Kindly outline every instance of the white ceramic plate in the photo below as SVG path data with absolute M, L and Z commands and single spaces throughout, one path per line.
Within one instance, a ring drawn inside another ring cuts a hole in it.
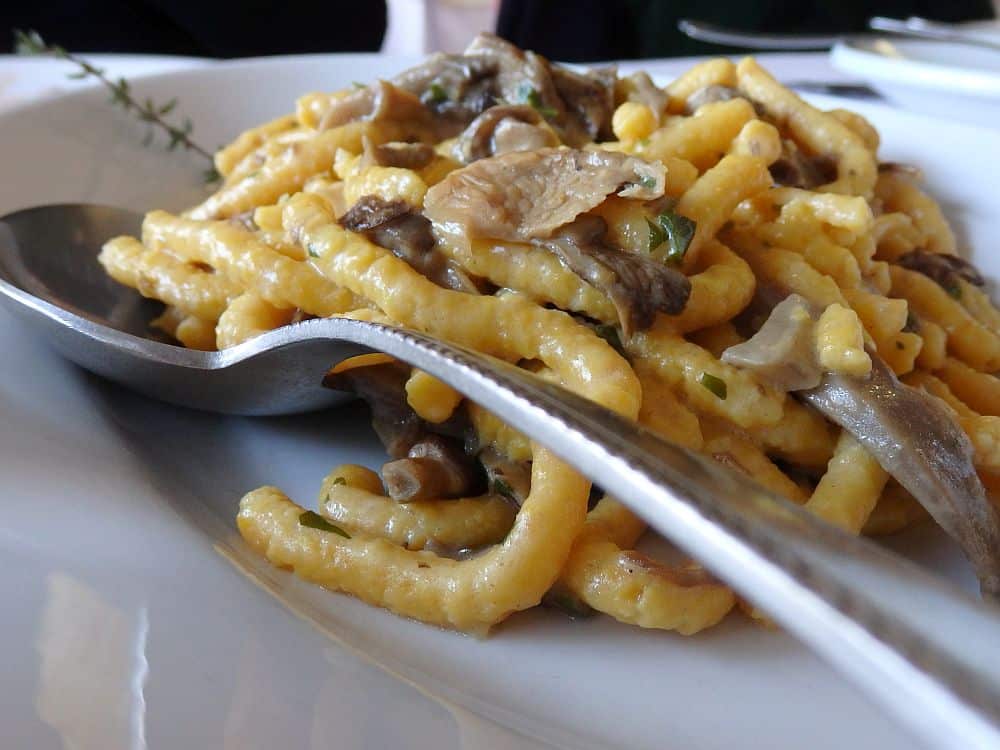
M 997 128 L 1000 118 L 1000 50 L 968 45 L 892 37 L 865 36 L 839 42 L 832 50 L 831 61 L 835 67 L 869 82 L 893 101 L 911 110 Z M 966 25 L 966 32 L 995 43 L 1000 43 L 1000 22 L 979 22 Z
M 721 627 L 693 639 L 625 627 L 600 617 L 574 624 L 549 611 L 515 615 L 484 642 L 419 624 L 304 584 L 262 562 L 242 546 L 232 523 L 240 494 L 261 484 L 274 483 L 311 505 L 323 474 L 339 461 L 381 463 L 382 456 L 358 405 L 311 416 L 252 420 L 198 414 L 154 403 L 108 385 L 65 363 L 0 312 L 0 665 L 0 745 L 12 748 L 224 747 L 229 748 L 535 748 L 547 743 L 567 748 L 910 748 L 913 742 L 791 638 L 732 617 Z M 203 195 L 196 158 L 141 147 L 142 128 L 107 105 L 104 92 L 90 90 L 0 116 L 0 213 L 39 203 L 82 200 L 178 210 Z M 296 94 L 389 74 L 399 66 L 383 58 L 325 57 L 226 64 L 146 79 L 135 88 L 161 102 L 178 95 L 202 142 L 214 147 L 245 127 L 291 109 Z M 1000 257 L 991 254 L 999 205 L 990 162 L 1000 150 L 1000 135 L 866 105 L 883 134 L 886 158 L 920 164 L 966 238 L 986 252 L 975 257 L 988 273 L 1000 274 Z M 891 541 L 891 545 L 971 588 L 971 576 L 954 547 L 929 527 Z

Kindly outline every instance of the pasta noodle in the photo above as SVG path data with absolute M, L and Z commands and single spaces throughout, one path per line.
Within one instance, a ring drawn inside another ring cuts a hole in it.
M 167 306 L 151 324 L 188 347 L 222 350 L 307 317 L 342 316 L 410 328 L 506 360 L 635 420 L 675 444 L 703 454 L 850 533 L 892 534 L 927 515 L 861 442 L 793 394 L 774 373 L 729 355 L 749 343 L 779 300 L 797 294 L 815 313 L 802 357 L 827 374 L 864 380 L 883 361 L 908 384 L 941 400 L 972 443 L 975 466 L 992 489 L 1000 483 L 1000 313 L 956 252 L 955 234 L 913 170 L 878 163 L 879 133 L 861 115 L 845 110 L 824 112 L 803 101 L 752 61 L 706 60 L 661 90 L 641 77 L 614 82 L 537 61 L 529 72 L 519 51 L 486 35 L 466 51 L 468 69 L 482 70 L 477 54 L 505 60 L 505 74 L 476 80 L 491 96 L 468 96 L 459 70 L 435 58 L 387 82 L 300 98 L 294 112 L 246 131 L 215 155 L 224 182 L 218 191 L 180 216 L 151 210 L 138 237 L 110 239 L 99 258 L 110 276 Z M 436 378 L 380 354 L 340 362 L 323 381 L 364 397 L 389 458 L 380 475 L 366 466 L 338 465 L 321 484 L 317 513 L 304 509 L 275 487 L 261 487 L 242 498 L 236 524 L 248 545 L 276 565 L 323 586 L 427 622 L 483 634 L 512 613 L 546 602 L 578 614 L 595 609 L 624 623 L 691 634 L 717 624 L 736 604 L 734 593 L 693 562 L 669 564 L 635 551 L 646 531 L 643 521 L 553 455 Z M 560 227 L 543 226 L 555 210 L 574 219 Z M 546 81 L 572 76 L 574 86 L 532 85 Z M 515 92 L 507 79 L 520 69 L 525 77 Z M 575 100 L 574 87 L 587 92 L 586 106 Z

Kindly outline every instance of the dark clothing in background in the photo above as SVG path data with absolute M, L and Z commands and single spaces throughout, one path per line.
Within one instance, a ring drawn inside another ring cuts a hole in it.
M 9 1 L 0 3 L 0 33 L 7 33 L 2 47 L 8 51 L 13 29 L 35 29 L 49 42 L 79 52 L 118 52 L 189 55 L 221 58 L 311 52 L 378 51 L 387 25 L 385 0 L 284 0 L 280 3 L 257 0 L 203 0 L 194 3 L 189 0 L 52 0 L 29 3 Z
M 994 18 L 992 0 L 726 0 L 711 2 L 704 0 L 503 0 L 498 21 L 498 33 L 521 47 L 537 51 L 554 60 L 581 61 L 733 53 L 733 49 L 692 40 L 677 31 L 677 19 L 687 18 L 748 31 L 831 34 L 865 31 L 868 18 L 878 15 L 902 18 L 913 15 L 949 22 Z
M 13 28 L 35 29 L 48 41 L 79 52 L 133 52 L 228 57 L 317 52 L 375 51 L 380 47 L 386 24 L 385 0 L 284 0 L 280 3 L 257 0 L 50 0 L 31 3 L 0 2 L 0 33 L 10 40 Z M 502 0 L 497 32 L 525 49 L 533 49 L 555 60 L 582 61 L 736 52 L 685 38 L 676 28 L 678 18 L 690 18 L 746 30 L 827 33 L 862 31 L 870 15 L 902 16 L 919 15 L 945 21 L 993 18 L 992 0 L 680 0 Z

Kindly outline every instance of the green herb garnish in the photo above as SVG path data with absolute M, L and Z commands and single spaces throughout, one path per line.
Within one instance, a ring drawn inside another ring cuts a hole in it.
M 430 84 L 429 88 L 427 90 L 426 98 L 428 102 L 435 104 L 441 103 L 450 99 L 447 90 L 440 84 L 435 82 Z
M 650 231 L 649 244 L 649 249 L 652 253 L 666 243 L 667 247 L 663 257 L 666 262 L 679 263 L 683 258 L 694 236 L 697 225 L 693 220 L 671 211 L 667 211 L 658 215 L 655 222 L 647 219 Z
M 727 385 L 725 381 L 717 377 L 706 372 L 703 372 L 698 382 L 722 401 L 727 398 Z
M 321 254 L 314 243 L 308 242 L 306 245 L 306 249 L 307 253 L 310 257 L 317 258 L 321 257 Z
M 624 356 L 625 352 L 617 326 L 609 324 L 597 324 L 593 329 L 598 336 L 608 342 L 616 351 Z
M 556 109 L 544 105 L 540 93 L 534 88 L 526 84 L 520 87 L 519 92 L 521 98 L 521 102 L 529 105 L 545 118 L 548 119 L 554 118 L 559 114 Z
M 949 296 L 957 300 L 962 298 L 962 290 L 960 285 L 957 282 L 948 286 L 944 287 Z
M 336 534 L 347 539 L 352 537 L 342 529 L 332 524 L 318 514 L 312 511 L 306 511 L 299 515 L 299 524 L 302 526 Z
M 193 125 L 189 119 L 183 117 L 179 126 L 163 119 L 177 107 L 177 99 L 172 99 L 162 104 L 154 103 L 150 98 L 140 101 L 133 96 L 129 82 L 125 78 L 112 79 L 107 76 L 105 69 L 97 67 L 60 46 L 47 44 L 37 31 L 14 30 L 14 48 L 17 55 L 52 57 L 68 61 L 76 65 L 78 69 L 67 76 L 72 79 L 82 79 L 91 77 L 101 82 L 111 93 L 110 102 L 133 114 L 149 128 L 142 144 L 149 145 L 152 141 L 154 131 L 158 129 L 168 137 L 167 149 L 172 151 L 178 147 L 198 153 L 214 165 L 203 173 L 207 183 L 218 181 L 221 177 L 215 168 L 212 154 L 194 141 L 191 137 Z
M 655 178 L 651 176 L 642 176 L 637 184 L 646 189 L 655 189 L 657 183 Z
M 566 591 L 552 589 L 543 597 L 542 601 L 543 605 L 560 611 L 573 619 L 585 618 L 594 615 L 596 611 L 576 596 Z
M 358 90 L 364 89 L 368 86 L 366 84 L 358 81 L 353 81 L 352 84 L 353 87 Z

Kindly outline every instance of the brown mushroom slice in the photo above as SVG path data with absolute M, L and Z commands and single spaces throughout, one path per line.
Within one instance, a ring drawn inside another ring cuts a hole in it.
M 941 253 L 933 253 L 920 250 L 914 250 L 904 254 L 897 258 L 896 263 L 903 267 L 920 273 L 930 278 L 942 287 L 952 293 L 959 288 L 959 281 L 964 280 L 976 286 L 983 286 L 986 282 L 981 273 L 971 263 L 956 255 Z
M 611 194 L 648 200 L 660 197 L 664 192 L 665 170 L 662 164 L 648 162 L 619 152 L 564 149 L 542 149 L 537 151 L 509 153 L 481 160 L 451 173 L 427 192 L 425 199 L 425 214 L 436 223 L 455 223 L 461 225 L 469 237 L 523 241 L 548 237 L 553 231 L 599 205 Z
M 659 124 L 668 105 L 669 97 L 665 91 L 657 86 L 647 72 L 641 71 L 633 74 L 624 79 L 623 84 L 627 91 L 627 100 L 645 105 L 653 112 Z
M 440 286 L 468 293 L 479 293 L 478 287 L 462 268 L 437 250 L 430 221 L 402 200 L 387 201 L 375 195 L 368 195 L 363 197 L 337 221 L 346 229 L 363 234 L 373 243 L 385 248 Z
M 339 99 L 333 101 L 317 126 L 317 130 L 325 130 L 359 120 L 408 122 L 429 120 L 429 112 L 415 95 L 389 82 L 379 80 L 372 84 L 356 90 Z
M 425 424 L 408 404 L 405 387 L 410 374 L 410 367 L 392 360 L 386 361 L 385 355 L 362 355 L 335 368 L 323 378 L 323 386 L 355 393 L 367 403 L 372 413 L 372 426 L 390 457 L 403 459 L 409 451 L 425 434 Z
M 831 157 L 823 155 L 806 155 L 795 142 L 789 139 L 782 139 L 782 155 L 768 168 L 776 184 L 784 186 L 811 189 L 835 181 L 837 177 L 837 164 Z
M 476 118 L 459 137 L 456 146 L 456 154 L 465 164 L 495 155 L 517 151 L 527 151 L 558 145 L 558 138 L 551 130 L 541 125 L 542 117 L 533 107 L 522 105 L 498 105 L 488 109 Z
M 959 543 L 975 568 L 984 595 L 1000 599 L 1000 519 L 974 469 L 972 445 L 945 405 L 934 397 L 900 382 L 878 355 L 871 350 L 872 372 L 863 378 L 825 371 L 816 387 L 796 391 L 798 396 L 855 437 L 888 472 L 921 503 L 941 527 Z M 768 342 L 798 335 L 764 331 L 770 323 L 798 329 L 798 319 L 779 311 L 779 304 L 759 332 L 739 347 L 742 359 L 763 363 L 770 357 L 798 357 L 798 348 L 773 348 Z M 764 298 L 776 296 L 776 289 L 759 289 L 757 307 L 767 304 Z M 724 361 L 732 361 L 728 350 L 723 355 Z M 755 347 L 759 350 L 752 357 L 748 350 Z M 774 361 L 770 367 L 790 364 Z M 810 321 L 817 311 L 810 307 Z
M 596 288 L 608 295 L 618 312 L 623 335 L 627 338 L 636 330 L 646 329 L 652 324 L 656 313 L 678 314 L 683 310 L 690 295 L 691 284 L 688 278 L 679 271 L 648 256 L 625 251 L 609 243 L 607 239 L 607 225 L 603 218 L 592 215 L 583 215 L 548 238 L 534 241 L 558 256 L 569 269 Z
M 780 390 L 790 391 L 814 388 L 820 384 L 824 373 L 815 356 L 814 335 L 814 321 L 811 305 L 800 295 L 792 294 L 776 305 L 757 333 L 745 342 L 730 347 L 724 351 L 721 358 L 723 362 L 750 371 Z
M 479 494 L 485 487 L 483 470 L 475 459 L 465 453 L 460 443 L 452 439 L 436 435 L 427 435 L 412 446 L 405 458 L 386 463 L 381 470 L 387 494 L 398 502 L 409 502 L 439 498 L 457 498 Z
M 374 166 L 393 167 L 418 170 L 428 165 L 436 155 L 433 147 L 425 143 L 391 142 L 380 144 L 374 144 L 366 135 L 363 140 L 363 152 L 360 167 Z
M 613 137 L 611 122 L 614 109 L 614 95 L 616 76 L 616 69 L 612 67 L 600 68 L 581 73 L 559 66 L 552 66 L 551 70 L 552 80 L 558 95 L 564 103 L 571 116 L 572 123 L 580 133 L 578 137 L 583 141 L 609 140 Z
M 709 84 L 694 91 L 687 99 L 685 103 L 685 114 L 692 115 L 701 107 L 707 104 L 732 100 L 744 96 L 739 91 L 731 87 L 719 84 Z
M 826 372 L 819 386 L 799 393 L 803 399 L 854 436 L 898 482 L 916 498 L 947 533 L 958 542 L 974 566 L 984 596 L 1000 599 L 1000 519 L 973 467 L 971 443 L 942 402 L 926 393 L 901 383 L 877 355 L 872 354 L 873 369 L 870 376 L 862 379 Z

